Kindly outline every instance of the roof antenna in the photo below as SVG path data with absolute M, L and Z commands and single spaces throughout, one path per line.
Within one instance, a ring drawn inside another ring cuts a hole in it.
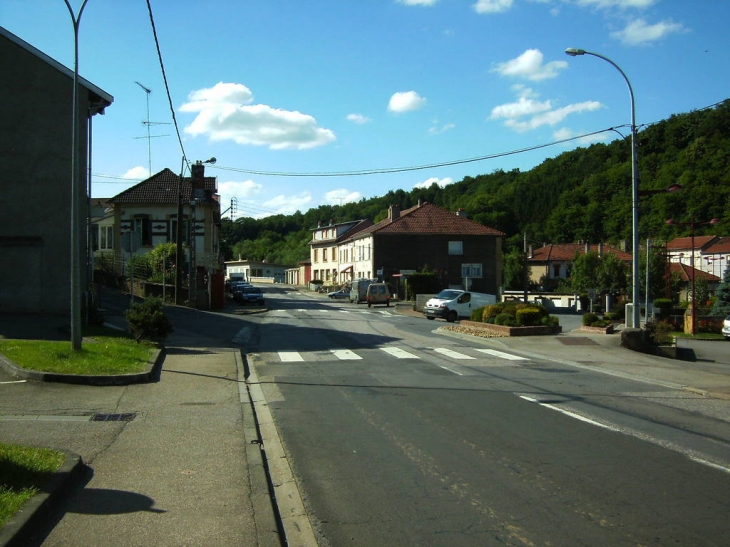
M 150 88 L 148 88 L 136 80 L 135 82 L 146 94 L 146 120 L 141 123 L 147 127 L 147 133 L 146 137 L 135 137 L 136 139 L 145 138 L 148 140 L 148 162 L 149 176 L 152 176 L 151 147 L 151 138 L 156 137 L 163 137 L 169 135 L 150 135 L 150 125 L 165 125 L 170 124 L 165 122 L 151 122 L 149 118 L 149 97 L 152 91 Z

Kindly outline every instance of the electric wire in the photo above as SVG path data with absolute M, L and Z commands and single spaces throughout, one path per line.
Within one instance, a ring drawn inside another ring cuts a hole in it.
M 182 154 L 184 164 L 188 164 L 189 169 L 189 163 L 187 159 L 175 113 L 174 105 L 172 100 L 160 46 L 157 34 L 156 27 L 151 5 L 151 0 L 146 0 L 154 39 L 159 62 L 162 75 L 170 109 L 173 123 L 180 147 Z

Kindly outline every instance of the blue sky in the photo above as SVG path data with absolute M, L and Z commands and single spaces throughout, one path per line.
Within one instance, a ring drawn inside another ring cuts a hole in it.
M 349 202 L 434 182 L 443 185 L 496 170 L 527 169 L 576 146 L 619 138 L 613 131 L 556 144 L 551 143 L 631 123 L 629 93 L 622 75 L 606 61 L 592 56 L 568 57 L 565 48 L 577 47 L 609 57 L 624 70 L 634 89 L 638 127 L 721 101 L 730 96 L 730 41 L 727 36 L 730 2 L 721 0 L 276 0 L 149 0 L 185 156 L 191 161 L 218 158 L 205 174 L 217 177 L 224 210 L 236 196 L 239 215 L 257 217 Z M 116 98 L 105 115 L 95 117 L 92 197 L 111 197 L 140 181 L 166 167 L 180 172 L 183 152 L 176 132 L 155 44 L 146 0 L 88 0 L 79 25 L 79 74 Z M 64 0 L 1 0 L 0 25 L 66 66 L 73 68 L 73 26 Z M 436 165 L 495 155 L 492 159 L 441 166 Z M 352 175 L 348 173 L 391 170 L 398 172 Z M 69 0 L 77 13 L 82 0 Z

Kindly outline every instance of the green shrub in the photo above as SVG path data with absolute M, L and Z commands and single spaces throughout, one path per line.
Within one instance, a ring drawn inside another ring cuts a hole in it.
M 535 326 L 540 325 L 541 319 L 543 315 L 540 310 L 535 307 L 517 307 L 515 317 L 516 321 L 519 326 Z
M 673 308 L 673 304 L 672 299 L 663 298 L 657 299 L 652 303 L 657 310 L 657 317 L 660 321 L 670 316 Z
M 590 312 L 583 314 L 582 319 L 582 324 L 585 326 L 590 326 L 594 324 L 599 319 L 597 314 Z
M 549 316 L 542 317 L 540 323 L 545 326 L 559 326 L 559 318 L 555 316 L 553 316 L 547 315 Z
M 128 329 L 136 341 L 146 340 L 157 341 L 161 341 L 165 339 L 173 329 L 170 320 L 163 311 L 162 300 L 158 298 L 149 298 L 139 303 L 133 303 L 131 307 L 125 312 L 125 317 L 128 323 Z
M 498 304 L 489 305 L 484 308 L 482 320 L 484 322 L 489 322 L 486 320 L 496 318 L 496 316 L 503 312 L 505 307 L 504 303 L 496 303 Z
M 646 321 L 645 328 L 646 332 L 650 341 L 657 345 L 669 345 L 673 343 L 673 337 L 672 333 L 674 329 L 670 323 L 662 321 Z
M 484 320 L 484 314 L 486 307 L 487 306 L 478 308 L 472 310 L 470 314 L 470 320 L 472 321 L 479 322 L 483 322 Z
M 494 324 L 512 327 L 517 325 L 516 319 L 511 314 L 507 313 L 499 313 L 494 319 Z

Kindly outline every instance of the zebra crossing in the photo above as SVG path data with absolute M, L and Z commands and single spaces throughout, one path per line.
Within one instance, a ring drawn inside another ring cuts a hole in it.
M 322 351 L 305 352 L 293 351 L 280 351 L 266 355 L 268 362 L 291 363 L 299 363 L 319 361 L 358 361 L 364 359 L 363 354 L 367 352 L 377 351 L 379 358 L 393 358 L 397 360 L 417 360 L 432 356 L 439 356 L 455 361 L 479 361 L 483 362 L 488 359 L 510 362 L 529 361 L 527 358 L 494 349 L 481 348 L 459 347 L 458 349 L 442 347 L 423 348 L 419 350 L 411 348 L 406 349 L 393 346 L 386 346 L 370 350 L 333 349 Z

